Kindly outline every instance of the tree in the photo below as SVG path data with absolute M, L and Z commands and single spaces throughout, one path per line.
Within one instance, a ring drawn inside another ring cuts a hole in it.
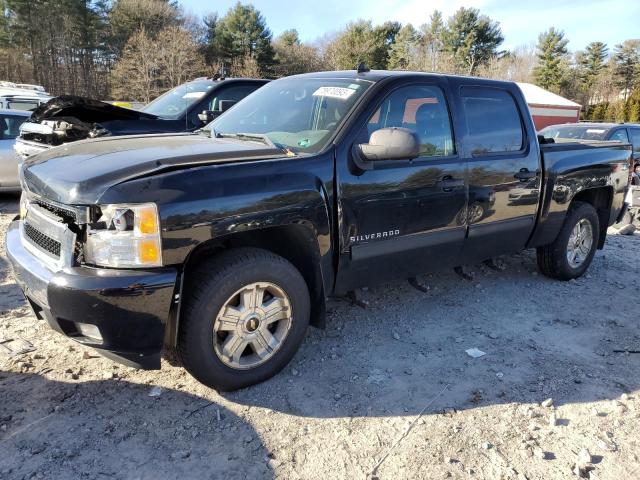
M 272 32 L 267 28 L 265 19 L 259 11 L 251 5 L 243 5 L 238 2 L 234 7 L 230 9 L 224 17 L 217 22 L 212 45 L 220 54 L 223 60 L 230 61 L 235 58 L 243 58 L 250 57 L 255 59 L 259 68 L 264 69 L 274 64 L 274 51 L 271 44 Z
M 623 96 L 625 103 L 633 88 L 640 84 L 640 51 L 640 40 L 627 40 L 621 44 L 616 45 L 613 58 L 614 62 L 614 76 L 616 83 L 622 90 Z
M 153 38 L 142 29 L 135 33 L 126 44 L 121 58 L 115 66 L 111 74 L 112 86 L 112 94 L 117 98 L 131 100 L 140 100 L 146 103 L 163 91 L 183 83 L 203 73 L 205 68 L 203 58 L 197 45 L 191 37 L 190 32 L 180 27 L 169 27 L 162 30 Z
M 499 23 L 480 13 L 478 9 L 461 7 L 448 21 L 446 28 L 443 33 L 443 50 L 451 55 L 459 71 L 473 76 L 479 67 L 487 63 L 490 59 L 498 54 L 498 47 L 503 43 L 504 39 Z
M 581 90 L 580 95 L 587 104 L 592 103 L 594 97 L 597 93 L 595 88 L 600 78 L 606 70 L 606 62 L 608 55 L 608 50 L 606 44 L 599 42 L 590 42 L 584 51 L 577 52 L 575 56 L 575 68 L 580 86 Z
M 417 31 L 411 24 L 404 25 L 395 37 L 394 41 L 391 45 L 389 55 L 388 68 L 394 70 L 407 70 L 414 64 L 415 50 L 420 37 L 419 33 Z
M 371 69 L 386 69 L 388 65 L 389 49 L 400 29 L 400 25 L 395 22 L 389 22 L 374 28 L 371 21 L 360 20 L 350 24 L 330 42 L 326 49 L 325 55 L 328 65 L 332 68 L 339 70 L 355 69 L 359 62 L 365 62 Z
M 158 33 L 155 40 L 157 45 L 158 64 L 160 71 L 160 78 L 163 89 L 172 88 L 185 82 L 191 80 L 204 72 L 205 68 L 204 60 L 199 50 L 199 46 L 193 39 L 189 31 L 179 27 L 168 27 Z
M 441 57 L 444 46 L 444 38 L 445 26 L 441 12 L 435 10 L 431 15 L 429 23 L 422 25 L 420 28 L 422 35 L 418 52 L 419 61 L 418 59 L 419 70 L 436 71 L 442 71 Z
M 146 103 L 159 94 L 160 90 L 157 80 L 159 76 L 159 65 L 156 44 L 151 37 L 147 35 L 146 31 L 142 28 L 131 36 L 124 47 L 122 56 L 115 66 L 111 73 L 112 95 L 116 98 L 124 100 L 139 100 Z
M 111 51 L 115 58 L 119 58 L 128 40 L 139 30 L 143 29 L 148 37 L 153 38 L 162 30 L 168 27 L 183 26 L 184 17 L 176 2 L 168 0 L 115 0 L 109 12 L 109 22 L 111 33 L 109 40 Z
M 539 35 L 537 50 L 538 63 L 533 72 L 536 85 L 541 87 L 559 93 L 563 78 L 566 72 L 566 57 L 568 53 L 567 47 L 568 41 L 564 36 L 564 32 L 556 29 L 553 27 Z
M 295 29 L 291 29 L 283 31 L 276 41 L 282 45 L 287 47 L 298 46 L 302 44 L 301 40 L 300 40 L 298 31 Z
M 285 30 L 273 43 L 275 54 L 276 63 L 273 68 L 273 73 L 275 77 L 285 76 L 316 71 L 324 69 L 322 59 L 317 48 L 302 43 L 296 30 Z

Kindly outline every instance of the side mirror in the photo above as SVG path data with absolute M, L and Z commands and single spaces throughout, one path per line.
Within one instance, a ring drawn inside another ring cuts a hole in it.
M 394 127 L 374 131 L 371 135 L 369 143 L 358 145 L 358 149 L 362 158 L 370 161 L 381 160 L 406 160 L 413 159 L 419 156 L 420 148 L 419 140 L 416 134 L 409 129 Z
M 205 124 L 206 124 L 210 123 L 220 113 L 210 110 L 203 110 L 202 112 L 198 114 L 198 118 Z

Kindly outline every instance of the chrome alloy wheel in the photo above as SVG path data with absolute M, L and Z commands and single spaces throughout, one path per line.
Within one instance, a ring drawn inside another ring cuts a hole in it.
M 568 240 L 567 251 L 567 259 L 570 266 L 575 269 L 580 267 L 582 265 L 589 255 L 593 246 L 593 232 L 591 223 L 587 219 L 583 218 L 575 225 Z
M 236 369 L 250 369 L 267 362 L 277 352 L 284 342 L 292 325 L 292 312 L 290 300 L 284 291 L 275 284 L 264 282 L 256 282 L 241 288 L 228 298 L 215 318 L 214 327 L 214 350 L 218 357 L 226 366 Z

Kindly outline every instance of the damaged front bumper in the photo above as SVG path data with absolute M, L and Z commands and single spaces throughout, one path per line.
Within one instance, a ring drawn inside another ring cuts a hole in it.
M 53 329 L 78 342 L 95 349 L 106 357 L 135 368 L 160 369 L 160 358 L 166 326 L 170 316 L 178 270 L 171 268 L 160 268 L 147 271 L 80 267 L 65 268 L 59 271 L 53 271 L 23 246 L 19 221 L 10 224 L 6 239 L 6 251 L 16 279 L 37 317 L 46 320 Z
M 14 149 L 17 154 L 23 161 L 32 156 L 44 151 L 48 150 L 53 147 L 53 146 L 33 141 L 29 141 L 18 137 L 14 144 Z

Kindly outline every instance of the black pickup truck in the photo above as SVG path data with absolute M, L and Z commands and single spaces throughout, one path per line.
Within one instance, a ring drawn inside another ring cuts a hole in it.
M 291 360 L 310 325 L 324 326 L 325 298 L 350 293 L 359 287 L 477 261 L 528 248 L 536 248 L 541 272 L 564 281 L 581 276 L 605 241 L 606 230 L 621 214 L 630 176 L 631 146 L 620 142 L 540 143 L 522 95 L 515 83 L 432 74 L 374 71 L 345 71 L 308 74 L 272 81 L 199 132 L 83 140 L 38 155 L 26 162 L 21 171 L 23 194 L 20 214 L 7 233 L 7 252 L 17 280 L 35 312 L 56 330 L 117 360 L 141 368 L 159 368 L 163 347 L 177 352 L 177 358 L 202 383 L 223 390 L 242 388 L 273 376 Z
M 88 138 L 142 134 L 184 132 L 193 131 L 204 126 L 240 100 L 265 84 L 269 80 L 214 77 L 216 78 L 199 78 L 173 88 L 138 110 L 125 108 L 89 98 L 67 95 L 53 98 L 35 109 L 30 119 L 21 126 L 20 135 L 15 142 L 15 149 L 19 156 L 23 159 L 53 147 Z

